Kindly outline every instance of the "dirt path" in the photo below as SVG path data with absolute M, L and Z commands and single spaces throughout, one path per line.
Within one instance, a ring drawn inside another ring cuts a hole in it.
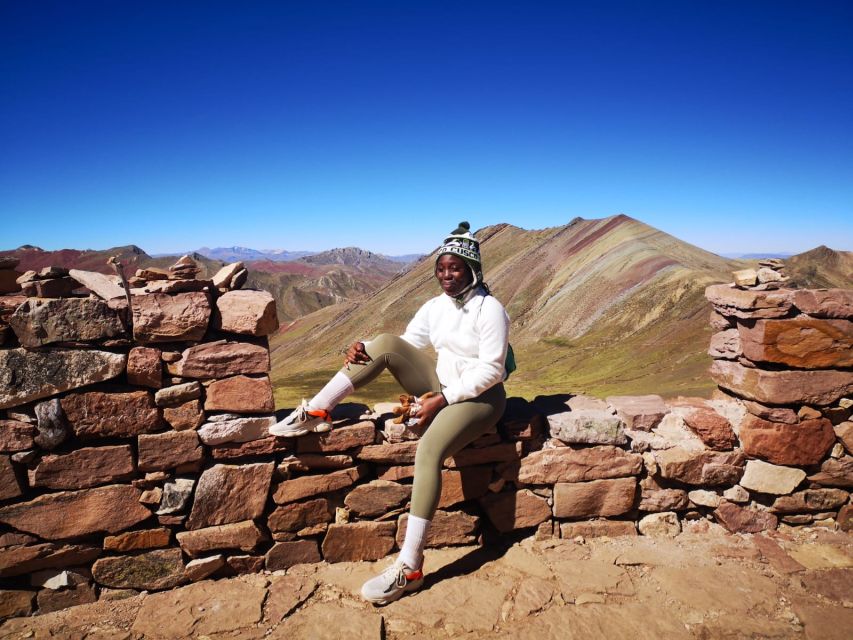
M 116 602 L 102 602 L 35 617 L 8 621 L 0 627 L 0 638 L 70 638 L 90 640 L 153 638 L 259 639 L 263 638 L 348 640 L 446 637 L 545 639 L 775 638 L 850 639 L 853 626 L 853 535 L 816 529 L 776 533 L 772 536 L 733 536 L 714 529 L 704 533 L 684 533 L 674 539 L 636 538 L 534 541 L 530 538 L 507 547 L 468 547 L 427 552 L 428 575 L 424 590 L 383 608 L 374 608 L 358 598 L 360 584 L 388 562 L 302 565 L 283 572 L 198 583 L 168 592 L 144 595 Z

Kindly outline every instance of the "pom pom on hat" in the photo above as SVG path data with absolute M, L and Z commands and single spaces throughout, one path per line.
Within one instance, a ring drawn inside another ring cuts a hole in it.
M 462 221 L 455 230 L 451 232 L 451 235 L 462 235 L 470 233 L 470 223 L 466 221 Z

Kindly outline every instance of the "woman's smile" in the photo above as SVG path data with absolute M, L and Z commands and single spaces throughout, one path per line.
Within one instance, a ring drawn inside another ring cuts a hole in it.
M 449 254 L 445 254 L 440 257 L 436 264 L 435 274 L 442 288 L 447 295 L 455 296 L 462 292 L 473 280 L 473 275 L 470 268 L 467 265 L 460 257 Z

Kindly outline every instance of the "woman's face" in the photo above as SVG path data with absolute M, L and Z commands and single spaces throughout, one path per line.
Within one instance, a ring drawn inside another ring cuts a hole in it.
M 450 254 L 445 254 L 440 257 L 436 263 L 435 271 L 435 275 L 445 293 L 451 296 L 459 295 L 473 280 L 473 275 L 471 270 L 461 257 Z

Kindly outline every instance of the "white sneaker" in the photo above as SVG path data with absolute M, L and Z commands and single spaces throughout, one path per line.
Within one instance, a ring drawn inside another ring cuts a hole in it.
M 331 428 L 332 417 L 328 411 L 309 409 L 307 402 L 303 399 L 302 404 L 283 420 L 270 427 L 269 434 L 280 437 L 296 437 L 312 432 L 328 432 Z
M 421 570 L 413 570 L 399 559 L 398 559 L 378 576 L 367 581 L 362 587 L 361 594 L 367 601 L 377 605 L 386 605 L 398 599 L 407 592 L 415 591 L 421 588 L 424 578 Z

